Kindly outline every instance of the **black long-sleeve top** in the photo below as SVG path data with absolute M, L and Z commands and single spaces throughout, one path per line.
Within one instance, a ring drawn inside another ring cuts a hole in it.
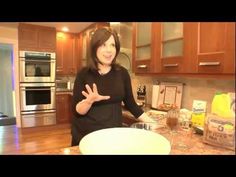
M 72 105 L 73 115 L 73 119 L 72 124 L 77 127 L 78 131 L 88 133 L 97 130 L 105 128 L 118 127 L 122 126 L 122 111 L 121 102 L 123 101 L 127 109 L 137 118 L 144 112 L 136 103 L 133 96 L 131 82 L 130 77 L 126 69 L 122 67 L 117 68 L 119 69 L 112 68 L 108 73 L 104 75 L 100 75 L 97 71 L 92 71 L 88 68 L 84 68 L 80 71 L 78 73 L 74 84 Z M 76 107 L 77 103 L 86 98 L 80 92 L 86 91 L 85 85 L 88 84 L 92 90 L 92 84 L 94 83 L 97 85 L 98 93 L 105 96 L 110 96 L 110 99 L 97 102 L 94 102 L 89 110 L 85 115 L 81 115 L 76 111 Z

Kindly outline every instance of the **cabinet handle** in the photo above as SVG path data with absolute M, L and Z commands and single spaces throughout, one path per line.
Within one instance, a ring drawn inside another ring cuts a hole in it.
M 177 62 L 176 64 L 164 64 L 164 67 L 177 67 L 178 66 Z
M 200 61 L 199 66 L 215 66 L 220 65 L 220 62 L 201 62 Z
M 138 65 L 137 68 L 139 69 L 143 69 L 147 68 L 147 65 Z

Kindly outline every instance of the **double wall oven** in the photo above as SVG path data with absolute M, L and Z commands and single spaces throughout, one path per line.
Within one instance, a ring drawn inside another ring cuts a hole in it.
M 56 124 L 56 111 L 55 94 L 56 96 L 55 87 L 56 60 L 55 53 L 44 52 L 28 51 L 20 51 L 20 97 L 21 119 L 22 127 L 31 127 L 49 125 Z

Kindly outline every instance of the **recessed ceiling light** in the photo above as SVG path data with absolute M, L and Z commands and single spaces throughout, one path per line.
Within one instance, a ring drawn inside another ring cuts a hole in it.
M 62 31 L 67 32 L 69 31 L 68 27 L 64 27 L 63 26 Z
M 120 25 L 120 22 L 110 22 L 111 25 Z

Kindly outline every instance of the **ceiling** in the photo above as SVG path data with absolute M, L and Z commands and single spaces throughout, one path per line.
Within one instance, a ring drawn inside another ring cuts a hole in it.
M 68 27 L 69 29 L 68 33 L 69 32 L 76 33 L 82 32 L 81 31 L 86 28 L 90 25 L 94 23 L 95 22 L 23 22 L 26 23 L 31 24 L 45 26 L 54 27 L 57 29 L 55 30 L 61 31 L 64 26 Z M 13 28 L 17 28 L 19 23 L 20 22 L 4 22 L 0 22 L 0 26 L 3 26 Z

